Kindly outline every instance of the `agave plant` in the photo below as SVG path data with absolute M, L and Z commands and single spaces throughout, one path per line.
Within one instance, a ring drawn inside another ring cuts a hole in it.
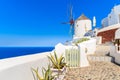
M 58 55 L 57 57 L 55 50 L 54 52 L 54 55 L 50 54 L 50 56 L 48 56 L 48 57 L 52 63 L 53 68 L 60 70 L 61 69 L 66 65 L 65 60 L 65 59 L 62 54 L 58 59 Z
M 39 68 L 36 69 L 32 68 L 32 72 L 34 79 L 35 80 L 53 80 L 55 76 L 52 75 L 52 72 L 50 68 L 50 64 L 48 67 L 48 69 L 43 68 L 42 71 L 43 77 L 39 75 L 39 71 L 38 73 Z

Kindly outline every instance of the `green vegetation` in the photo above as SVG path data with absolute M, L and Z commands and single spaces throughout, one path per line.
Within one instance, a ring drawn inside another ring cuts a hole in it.
M 50 64 L 48 67 L 48 69 L 43 68 L 42 71 L 43 77 L 39 75 L 39 70 L 38 72 L 39 69 L 38 68 L 36 69 L 32 68 L 32 72 L 33 74 L 34 80 L 54 80 L 55 75 L 54 77 L 52 74 L 52 72 L 50 68 Z
M 51 53 L 49 57 L 48 55 L 49 60 L 52 62 L 52 66 L 54 69 L 58 69 L 58 74 L 53 75 L 53 70 L 52 72 L 51 67 L 49 64 L 47 69 L 43 68 L 42 71 L 42 77 L 39 73 L 39 68 L 36 69 L 32 68 L 32 72 L 34 79 L 35 80 L 54 80 L 55 78 L 55 76 L 59 76 L 60 70 L 61 69 L 65 66 L 66 66 L 65 59 L 62 54 L 58 59 L 58 55 L 57 57 L 56 53 L 55 51 L 53 56 Z
M 62 54 L 58 59 L 58 56 L 57 56 L 55 51 L 54 50 L 54 55 L 50 54 L 50 56 L 48 56 L 48 57 L 52 63 L 52 67 L 59 70 L 63 68 L 66 64 L 65 61 L 65 59 Z
M 83 41 L 88 41 L 90 39 L 88 38 L 82 38 L 78 40 L 73 42 L 76 46 L 77 45 L 80 43 L 85 42 Z

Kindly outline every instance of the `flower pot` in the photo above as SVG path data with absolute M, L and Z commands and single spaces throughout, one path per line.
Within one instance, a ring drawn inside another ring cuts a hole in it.
M 56 80 L 63 80 L 65 75 L 60 75 L 58 76 L 57 76 L 53 79 Z
M 52 73 L 56 75 L 57 74 L 64 74 L 66 71 L 66 67 L 61 68 L 63 69 L 59 69 L 51 68 L 51 71 L 54 72 Z
M 63 69 L 57 69 L 51 68 L 51 70 L 53 73 L 53 75 L 57 75 L 56 76 L 55 80 L 63 80 L 64 77 L 66 72 L 66 67 L 61 68 Z

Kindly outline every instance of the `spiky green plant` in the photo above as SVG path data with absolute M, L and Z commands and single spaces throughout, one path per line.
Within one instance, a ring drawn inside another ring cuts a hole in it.
M 55 76 L 52 75 L 52 72 L 50 68 L 50 64 L 48 67 L 48 69 L 43 68 L 42 71 L 43 77 L 39 75 L 39 71 L 38 73 L 39 68 L 36 69 L 32 68 L 32 72 L 34 79 L 35 80 L 53 80 Z
M 65 59 L 62 54 L 58 59 L 58 57 L 55 51 L 54 50 L 54 55 L 50 54 L 50 56 L 48 56 L 49 59 L 52 63 L 53 68 L 61 70 L 59 69 L 61 69 L 66 65 L 65 60 Z

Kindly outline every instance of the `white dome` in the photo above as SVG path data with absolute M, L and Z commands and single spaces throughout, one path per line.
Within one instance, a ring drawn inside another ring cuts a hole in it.
M 115 35 L 115 39 L 120 39 L 120 27 L 117 31 L 116 29 Z

